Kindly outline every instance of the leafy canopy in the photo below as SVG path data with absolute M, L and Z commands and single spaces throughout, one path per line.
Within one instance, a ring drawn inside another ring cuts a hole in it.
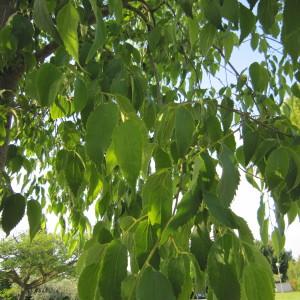
M 192 291 L 208 290 L 208 299 L 273 299 L 272 273 L 269 265 L 253 245 L 253 236 L 244 220 L 232 212 L 230 207 L 240 181 L 240 174 L 245 173 L 248 181 L 263 193 L 270 193 L 275 202 L 276 224 L 272 230 L 272 240 L 278 256 L 284 245 L 284 214 L 291 222 L 299 215 L 300 169 L 299 125 L 295 118 L 299 98 L 300 0 L 200 0 L 151 0 L 147 1 L 99 0 L 0 1 L 0 163 L 1 225 L 7 236 L 26 213 L 29 221 L 31 240 L 45 223 L 45 211 L 55 213 L 59 218 L 59 227 L 70 243 L 71 250 L 86 245 L 78 266 L 80 276 L 78 288 L 81 299 L 188 299 Z M 240 73 L 230 58 L 233 51 L 239 51 L 240 44 L 244 44 L 259 57 Z M 258 213 L 262 241 L 267 244 L 269 223 L 262 200 Z M 85 212 L 94 209 L 97 221 L 89 241 L 84 241 L 92 226 Z M 13 190 L 17 181 L 19 193 Z M 289 97 L 296 100 L 284 102 Z

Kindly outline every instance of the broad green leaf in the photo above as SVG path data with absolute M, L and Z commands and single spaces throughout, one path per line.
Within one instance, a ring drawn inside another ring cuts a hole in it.
M 105 153 L 105 152 L 111 143 L 114 128 L 117 124 L 119 117 L 118 107 L 113 103 L 108 103 L 104 104 L 101 104 L 90 114 L 87 122 L 86 137 L 86 144 L 87 152 L 91 159 L 97 163 L 101 162 Z
M 274 248 L 274 253 L 277 258 L 279 258 L 279 256 L 284 248 L 285 242 L 285 236 L 281 234 L 278 228 L 275 228 L 273 231 L 271 236 L 273 248 Z
M 270 156 L 268 158 L 266 167 L 265 172 L 266 182 L 267 180 L 268 185 L 271 189 L 274 188 L 283 181 L 284 181 L 288 172 L 289 166 L 289 160 L 290 160 L 288 151 L 284 148 L 280 147 L 271 152 Z
M 252 158 L 257 148 L 258 142 L 258 138 L 257 129 L 256 125 L 251 123 L 247 120 L 246 119 L 243 123 L 243 128 L 242 126 L 243 132 L 243 149 L 245 162 L 245 166 L 247 166 Z
M 202 187 L 200 182 L 200 178 L 198 178 L 198 179 L 183 196 L 179 203 L 177 207 L 176 213 L 169 225 L 170 228 L 174 230 L 188 222 L 197 212 L 198 208 L 202 201 Z
M 182 157 L 187 153 L 190 146 L 192 142 L 193 134 L 195 128 L 193 116 L 189 110 L 183 106 L 179 106 L 176 111 L 175 116 L 175 131 L 176 143 L 179 156 Z
M 215 0 L 201 0 L 202 10 L 207 20 L 217 28 L 220 29 L 222 28 L 221 11 L 221 7 L 219 1 Z
M 99 268 L 99 264 L 95 263 L 93 264 L 87 265 L 81 273 L 78 280 L 78 291 L 79 299 L 82 300 L 95 300 L 99 298 L 97 298 L 98 278 Z
M 192 47 L 194 46 L 198 39 L 199 28 L 196 19 L 194 19 L 188 18 L 188 22 L 189 38 L 191 46 Z
M 72 4 L 69 0 L 68 3 L 62 7 L 58 13 L 56 20 L 57 20 L 57 28 L 66 50 L 77 62 L 79 61 L 78 52 L 78 36 L 77 31 L 79 20 L 79 15 L 76 8 Z
M 264 267 L 256 263 L 251 263 L 244 268 L 242 281 L 245 288 L 246 295 L 248 300 L 274 300 L 273 282 L 273 278 L 270 279 L 269 272 L 264 269 Z
M 29 224 L 30 234 L 30 239 L 32 240 L 38 231 L 40 230 L 42 217 L 42 210 L 41 206 L 39 202 L 34 200 L 30 200 L 27 204 L 27 215 Z
M 297 59 L 300 54 L 300 40 L 299 36 L 300 28 L 300 19 L 298 13 L 300 10 L 300 0 L 284 0 L 283 22 L 282 33 L 281 37 L 284 48 L 287 53 L 290 54 L 293 59 Z
M 265 32 L 269 32 L 271 27 L 272 27 L 275 22 L 275 18 L 278 11 L 278 2 L 275 0 L 260 0 L 257 10 L 258 10 L 258 18 L 263 27 L 263 28 Z
M 208 208 L 210 213 L 217 221 L 223 225 L 227 226 L 230 228 L 237 228 L 237 224 L 235 222 L 232 214 L 229 208 L 224 207 L 218 198 L 213 195 L 214 194 L 205 193 L 203 198 Z
M 269 219 L 265 219 L 262 224 L 261 226 L 260 224 L 260 232 L 261 240 L 264 245 L 267 245 L 269 241 Z
M 23 217 L 25 212 L 26 202 L 25 198 L 20 194 L 13 194 L 3 199 L 2 208 L 2 212 L 1 223 L 3 231 L 8 235 L 15 226 L 20 222 Z
M 224 132 L 228 131 L 229 127 L 230 128 L 233 118 L 233 112 L 234 104 L 232 100 L 230 98 L 226 97 L 222 100 L 220 112 L 221 114 L 221 120 Z
M 254 90 L 258 92 L 262 92 L 267 88 L 269 80 L 269 75 L 267 70 L 263 66 L 256 62 L 255 62 L 251 64 L 249 68 L 249 72 Z
M 255 27 L 256 19 L 253 13 L 246 7 L 242 4 L 240 4 L 240 32 L 241 30 L 240 39 L 240 43 L 252 32 Z
M 178 2 L 184 12 L 188 17 L 193 18 L 193 10 L 192 5 L 193 7 L 193 1 L 191 0 L 179 0 Z
M 102 263 L 99 275 L 99 291 L 102 297 L 107 300 L 121 300 L 121 284 L 122 280 L 126 278 L 127 272 L 127 250 L 125 246 L 118 240 L 113 240 L 107 247 L 102 260 Z
M 139 123 L 133 120 L 127 120 L 118 127 L 116 129 L 113 135 L 113 142 L 114 148 L 118 163 L 123 171 L 124 175 L 131 187 L 135 187 L 136 181 L 139 175 L 141 169 L 142 163 L 142 155 L 143 151 L 144 139 L 142 134 L 141 127 Z
M 221 152 L 219 156 L 220 163 L 222 167 L 222 175 L 218 187 L 218 193 L 221 204 L 225 207 L 229 207 L 229 206 L 233 199 L 239 184 L 240 176 L 236 166 L 236 162 L 233 154 L 231 150 L 227 146 L 223 145 Z
M 238 24 L 239 16 L 239 5 L 237 0 L 224 0 L 221 6 L 221 13 L 222 17 L 224 17 L 228 20 L 232 22 L 236 25 Z
M 136 294 L 136 299 L 139 300 L 167 300 L 165 299 L 172 300 L 176 300 L 170 283 L 166 277 L 160 272 L 156 271 L 149 267 L 143 272 L 137 285 Z
M 37 72 L 36 79 L 35 81 L 37 94 L 37 99 L 40 105 L 49 107 L 54 101 L 60 88 L 62 81 L 62 73 L 57 67 L 52 64 L 48 63 L 43 63 Z
M 143 196 L 144 207 L 146 207 L 148 211 L 148 216 L 150 221 L 152 225 L 157 224 L 164 225 L 170 217 L 172 213 L 172 201 L 173 197 L 172 192 L 172 180 L 170 172 L 167 170 L 161 170 L 150 176 L 147 180 L 143 188 L 142 196 Z
M 235 300 L 240 300 L 241 294 L 241 289 L 238 277 L 237 270 L 240 268 L 238 259 L 240 258 L 239 249 L 238 249 L 235 241 L 232 236 L 225 235 L 214 243 L 214 244 L 211 248 L 208 259 L 208 266 L 207 268 L 208 272 L 209 284 L 212 289 L 218 300 L 226 300 L 230 299 Z
M 175 296 L 178 297 L 183 287 L 186 275 L 186 270 L 185 265 L 184 256 L 181 255 L 176 258 L 171 258 L 167 266 L 167 272 L 168 278 L 170 282 L 172 285 Z
M 106 29 L 105 24 L 102 17 L 101 11 L 97 7 L 96 1 L 91 1 L 93 10 L 96 17 L 96 21 L 95 36 L 93 43 L 89 51 L 86 59 L 86 63 L 87 63 L 93 58 L 97 51 L 101 51 L 104 45 L 106 36 Z
M 67 183 L 74 196 L 77 196 L 79 190 L 83 182 L 83 177 L 85 168 L 82 160 L 80 156 L 74 151 L 68 151 L 67 156 L 67 160 L 65 165 L 65 169 L 64 171 Z
M 208 23 L 201 29 L 200 34 L 200 39 L 199 44 L 200 50 L 203 56 L 205 56 L 213 44 L 214 42 L 217 31 L 215 26 L 211 24 Z
M 75 81 L 74 100 L 74 108 L 75 112 L 81 112 L 85 107 L 88 101 L 88 92 L 87 87 L 85 83 L 81 78 L 77 77 Z
M 35 24 L 40 28 L 40 29 L 53 36 L 53 37 L 57 37 L 57 34 L 56 29 L 48 11 L 47 4 L 46 0 L 36 0 L 34 1 L 33 14 Z
M 109 5 L 110 12 L 113 13 L 116 19 L 117 23 L 121 23 L 121 22 L 123 18 L 122 14 L 123 6 L 123 2 L 120 0 L 110 0 L 108 1 Z

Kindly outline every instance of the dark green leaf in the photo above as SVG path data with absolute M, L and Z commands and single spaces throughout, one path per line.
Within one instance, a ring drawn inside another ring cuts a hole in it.
M 237 0 L 224 0 L 222 5 L 221 8 L 221 13 L 223 17 L 224 17 L 235 24 L 236 25 L 238 24 L 239 16 L 239 5 Z
M 254 63 L 252 63 L 249 69 L 249 73 L 251 78 L 251 80 L 254 90 L 258 92 L 262 92 L 267 88 L 269 80 L 269 76 L 268 72 L 263 66 L 256 62 Z
M 255 26 L 256 21 L 255 17 L 251 11 L 247 8 L 244 5 L 240 4 L 240 32 L 241 30 L 240 39 L 240 43 L 252 32 Z
M 124 175 L 128 182 L 132 187 L 135 187 L 136 181 L 139 175 L 141 169 L 142 163 L 142 159 L 143 147 L 144 141 L 142 133 L 141 125 L 137 122 L 133 120 L 129 120 L 117 127 L 113 135 L 113 140 L 114 148 L 117 159 L 120 166 L 123 171 Z
M 143 273 L 138 283 L 136 293 L 136 299 L 139 300 L 167 300 L 165 299 L 171 300 L 175 300 L 175 297 L 173 293 L 171 285 L 167 278 L 161 273 L 153 270 L 152 268 L 148 267 Z
M 84 81 L 78 77 L 75 81 L 74 100 L 74 108 L 76 112 L 80 112 L 83 110 L 87 103 L 88 99 L 88 91 L 86 85 Z
M 176 143 L 179 156 L 182 157 L 185 155 L 189 148 L 192 142 L 192 139 L 195 126 L 193 117 L 191 113 L 188 109 L 183 106 L 181 106 L 176 110 L 175 117 L 175 131 Z
M 300 0 L 284 0 L 283 23 L 282 34 L 281 38 L 286 52 L 291 55 L 293 59 L 297 59 L 300 54 L 300 41 L 299 37 L 300 27 L 300 19 L 298 13 L 300 10 Z
M 221 167 L 222 165 L 222 175 L 218 187 L 218 193 L 221 204 L 225 207 L 229 207 L 229 206 L 233 199 L 239 184 L 240 176 L 236 166 L 236 162 L 233 154 L 231 150 L 227 146 L 223 145 L 222 150 L 219 156 Z
M 20 194 L 13 194 L 3 199 L 2 208 L 2 216 L 1 220 L 2 228 L 6 234 L 7 235 L 9 235 L 10 231 L 20 222 L 23 217 L 25 212 L 26 202 L 25 198 Z
M 54 101 L 59 91 L 62 80 L 62 74 L 60 70 L 52 64 L 48 63 L 46 63 L 41 66 L 37 72 L 36 79 L 36 83 L 37 99 L 42 106 L 50 106 Z
M 102 104 L 97 107 L 96 110 L 91 113 L 88 119 L 87 124 L 86 142 L 87 152 L 91 159 L 97 163 L 101 162 L 102 159 L 105 152 L 111 143 L 114 128 L 117 124 L 119 117 L 118 107 L 113 103 L 105 103 L 107 104 Z
M 252 158 L 257 148 L 258 142 L 258 137 L 257 128 L 253 123 L 252 125 L 249 121 L 245 120 L 243 123 L 243 148 L 245 163 L 246 167 Z
M 265 32 L 269 32 L 270 28 L 272 27 L 275 22 L 275 18 L 278 11 L 278 2 L 275 0 L 260 0 L 258 7 L 258 18 L 263 27 L 263 28 Z
M 66 5 L 61 8 L 57 16 L 57 25 L 58 31 L 63 42 L 66 50 L 78 63 L 79 56 L 78 58 L 78 38 L 77 31 L 79 20 L 79 16 L 76 8 L 72 4 L 70 0 Z
M 222 106 L 220 111 L 221 113 L 221 120 L 224 132 L 228 131 L 229 127 L 230 128 L 233 118 L 233 111 L 234 105 L 233 101 L 229 98 L 225 97 L 222 101 L 221 106 Z
M 170 172 L 167 170 L 161 170 L 150 176 L 146 182 L 143 188 L 143 196 L 144 206 L 148 211 L 148 216 L 150 221 L 152 225 L 157 224 L 164 225 L 170 217 L 172 213 L 172 180 Z
M 205 56 L 212 45 L 213 45 L 217 31 L 215 26 L 211 24 L 207 24 L 201 29 L 200 34 L 200 40 L 199 44 L 201 53 Z
M 126 277 L 127 273 L 127 250 L 125 246 L 121 242 L 117 240 L 113 240 L 108 246 L 104 254 L 100 272 L 99 275 L 99 290 L 102 297 L 106 300 L 121 300 L 121 284 L 122 280 Z
M 85 267 L 83 271 L 82 271 L 78 280 L 78 291 L 79 299 L 82 300 L 95 300 L 99 298 L 97 298 L 98 278 L 99 268 L 99 264 L 94 263 L 89 265 Z
M 40 230 L 42 217 L 42 210 L 41 206 L 39 202 L 34 200 L 30 200 L 27 204 L 27 215 L 29 224 L 30 232 L 30 239 L 32 240 L 38 231 Z
M 272 237 L 271 235 L 272 240 L 272 244 L 274 249 L 274 253 L 276 257 L 279 257 L 284 247 L 285 243 L 285 236 L 281 234 L 278 228 L 275 228 L 272 233 Z
M 109 6 L 110 10 L 114 15 L 118 23 L 121 23 L 123 16 L 122 17 L 123 2 L 120 0 L 109 0 Z

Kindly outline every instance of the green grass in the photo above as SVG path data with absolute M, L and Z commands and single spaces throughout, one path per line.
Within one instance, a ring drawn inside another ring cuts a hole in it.
M 290 292 L 286 293 L 277 293 L 275 299 L 276 300 L 300 300 L 300 292 Z

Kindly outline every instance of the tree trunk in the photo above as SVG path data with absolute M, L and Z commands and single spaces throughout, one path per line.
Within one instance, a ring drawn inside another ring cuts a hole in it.
M 22 289 L 21 293 L 18 300 L 25 300 L 25 298 L 27 291 L 26 289 Z

